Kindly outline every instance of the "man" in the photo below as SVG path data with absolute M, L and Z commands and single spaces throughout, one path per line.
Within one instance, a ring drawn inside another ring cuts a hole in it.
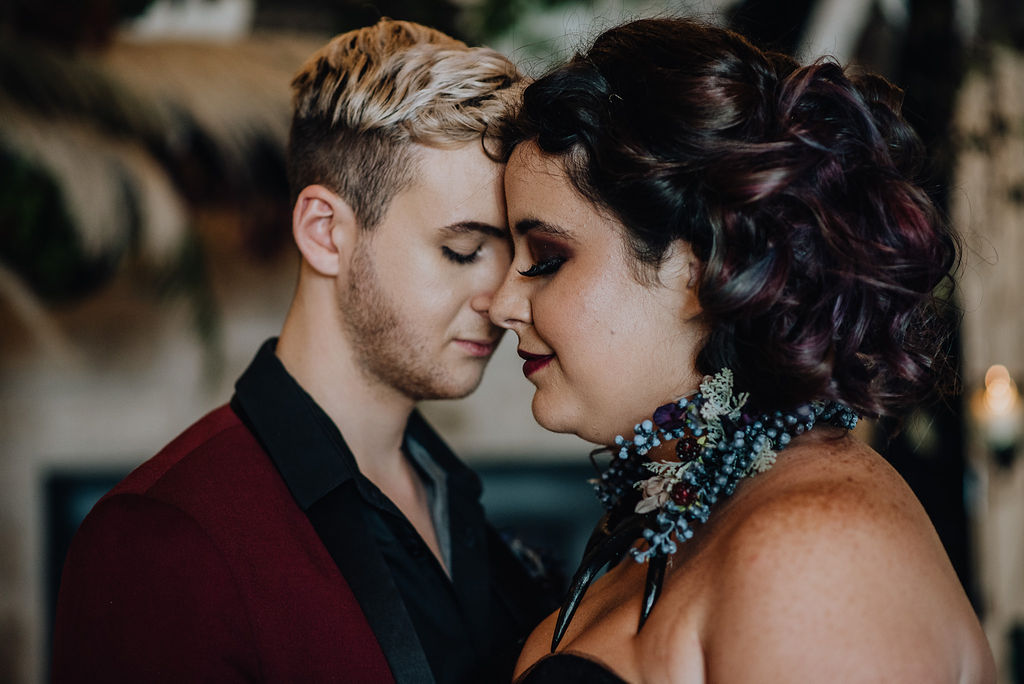
M 482 517 L 479 482 L 451 453 L 414 409 L 420 399 L 463 397 L 475 389 L 501 334 L 486 317 L 492 296 L 510 262 L 502 183 L 503 168 L 485 152 L 486 133 L 500 122 L 520 76 L 504 57 L 415 24 L 386 20 L 337 37 L 311 58 L 293 81 L 295 109 L 288 155 L 294 199 L 292 231 L 302 258 L 297 290 L 278 340 L 267 341 L 238 382 L 233 400 L 196 423 L 102 499 L 83 523 L 66 560 L 56 617 L 53 669 L 55 681 L 489 682 L 508 677 L 519 640 L 549 607 L 538 598 L 537 587 Z

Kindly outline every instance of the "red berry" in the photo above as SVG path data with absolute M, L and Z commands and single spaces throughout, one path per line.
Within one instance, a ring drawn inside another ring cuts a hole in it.
M 696 438 L 690 437 L 683 437 L 677 441 L 676 448 L 676 453 L 682 462 L 686 462 L 695 459 L 700 454 L 701 448 Z
M 681 506 L 687 506 L 693 502 L 694 498 L 694 492 L 688 487 L 681 483 L 677 483 L 673 487 L 670 493 L 671 500 Z

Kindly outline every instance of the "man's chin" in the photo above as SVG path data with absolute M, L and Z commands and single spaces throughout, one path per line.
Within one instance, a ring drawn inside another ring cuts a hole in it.
M 427 388 L 422 388 L 418 395 L 411 397 L 417 401 L 434 400 L 452 400 L 465 398 L 472 394 L 480 385 L 482 378 L 482 373 L 473 378 L 468 378 L 461 381 L 453 379 L 449 382 L 443 384 L 439 383 Z

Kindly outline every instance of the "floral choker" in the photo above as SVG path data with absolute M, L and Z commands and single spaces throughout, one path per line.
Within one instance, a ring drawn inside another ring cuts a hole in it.
M 643 626 L 659 594 L 668 559 L 677 549 L 677 545 L 693 537 L 693 525 L 707 522 L 712 506 L 721 498 L 731 495 L 741 479 L 770 469 L 776 460 L 776 452 L 786 447 L 794 437 L 812 429 L 819 421 L 852 430 L 859 418 L 853 410 L 837 402 L 811 402 L 788 411 L 756 412 L 747 407 L 748 393 L 734 395 L 732 370 L 725 369 L 704 379 L 697 394 L 659 407 L 651 418 L 635 426 L 632 438 L 616 437 L 614 447 L 595 450 L 592 456 L 609 450 L 616 454 L 609 466 L 594 483 L 600 501 L 609 512 L 594 535 L 557 620 L 551 651 L 555 650 L 587 588 L 602 568 L 620 559 L 627 549 L 638 562 L 649 562 L 639 628 Z M 650 450 L 674 439 L 678 461 L 651 462 L 647 456 Z M 647 542 L 645 550 L 634 548 L 635 541 L 642 536 Z

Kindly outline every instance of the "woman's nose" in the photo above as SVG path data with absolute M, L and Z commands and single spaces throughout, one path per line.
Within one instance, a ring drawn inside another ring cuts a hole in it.
M 513 266 L 507 272 L 504 279 L 498 288 L 493 294 L 489 309 L 489 315 L 492 322 L 496 325 L 506 329 L 519 330 L 522 326 L 531 324 L 531 313 L 530 302 L 526 292 L 527 288 L 524 278 Z

